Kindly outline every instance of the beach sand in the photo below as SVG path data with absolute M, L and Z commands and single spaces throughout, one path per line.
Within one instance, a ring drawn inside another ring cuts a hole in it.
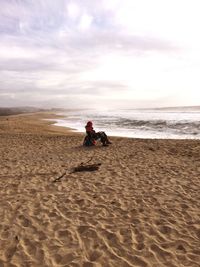
M 108 147 L 97 146 L 88 148 L 82 146 L 84 134 L 76 134 L 60 127 L 55 127 L 48 121 L 42 121 L 41 118 L 55 118 L 55 114 L 45 113 L 0 117 L 0 267 L 54 266 L 112 267 L 146 266 L 161 267 L 200 266 L 200 140 L 153 140 L 118 138 L 111 138 L 113 144 Z M 96 163 L 102 163 L 98 170 L 91 172 L 72 172 L 73 168 L 87 161 L 91 164 Z M 57 182 L 52 182 L 65 172 L 65 176 Z

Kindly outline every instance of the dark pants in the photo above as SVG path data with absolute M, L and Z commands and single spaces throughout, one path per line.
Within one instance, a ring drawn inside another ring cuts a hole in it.
M 98 140 L 96 139 L 100 139 L 100 140 L 104 145 L 107 141 L 108 143 L 108 138 L 105 132 L 97 132 L 96 135 L 95 139 Z
M 88 146 L 93 146 L 95 143 L 94 139 L 95 140 L 99 140 L 99 138 L 101 142 L 104 146 L 105 145 L 109 143 L 108 138 L 106 134 L 107 133 L 100 131 L 102 132 L 96 132 L 91 134 L 90 132 L 87 132 L 87 134 L 84 140 L 83 145 Z

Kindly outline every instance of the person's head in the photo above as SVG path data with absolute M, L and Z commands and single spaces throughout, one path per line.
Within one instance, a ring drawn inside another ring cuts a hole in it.
M 87 126 L 91 126 L 90 127 L 93 125 L 92 121 L 88 121 L 87 124 Z

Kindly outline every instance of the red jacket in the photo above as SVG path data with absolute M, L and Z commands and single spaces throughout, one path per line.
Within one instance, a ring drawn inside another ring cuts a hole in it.
M 85 126 L 86 132 L 90 132 L 90 133 L 94 131 L 93 127 L 91 126 L 93 125 L 87 125 Z
M 94 138 L 96 133 L 92 126 L 92 123 L 90 122 L 88 122 L 86 126 L 85 125 L 86 132 L 90 138 Z

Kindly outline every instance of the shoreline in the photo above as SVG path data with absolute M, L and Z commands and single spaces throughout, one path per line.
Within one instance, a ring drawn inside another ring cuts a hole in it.
M 108 147 L 103 147 L 99 144 L 94 147 L 82 147 L 84 134 L 75 133 L 67 129 L 52 125 L 53 121 L 47 121 L 42 119 L 55 119 L 55 114 L 51 112 L 4 117 L 0 117 L 0 221 L 0 266 L 11 266 L 15 267 L 28 266 L 57 267 L 62 266 L 75 267 L 114 267 L 118 266 L 127 267 L 140 266 L 144 267 L 167 266 L 179 267 L 184 266 L 198 267 L 200 260 L 200 251 L 199 247 L 200 237 L 200 186 L 199 182 L 200 166 L 200 140 L 143 139 L 112 137 L 113 144 Z M 73 168 L 88 162 L 92 164 L 101 164 L 97 171 L 85 172 L 72 172 Z M 57 183 L 52 182 L 57 178 L 64 174 L 63 178 Z
M 178 139 L 178 137 L 154 137 L 148 137 L 150 136 L 145 137 L 144 134 L 139 134 L 135 136 L 130 135 L 126 135 L 126 136 L 119 133 L 110 132 L 105 130 L 105 131 L 107 134 L 109 136 L 113 138 L 123 138 L 138 139 L 155 140 L 189 140 L 200 140 L 200 136 L 199 138 L 193 137 L 180 137 L 180 135 Z M 70 129 L 70 131 L 74 133 L 75 134 L 85 134 L 85 132 L 84 130 L 82 131 L 76 128 L 72 128 L 69 126 L 70 127 L 59 125 L 59 122 L 55 120 L 53 124 L 54 126 L 59 127 Z M 141 136 L 143 137 L 138 137 Z M 103 130 L 104 132 L 104 129 Z
M 191 121 L 184 121 L 179 118 L 176 122 L 175 120 L 170 127 L 170 119 L 165 121 L 165 119 L 162 120 L 162 115 L 159 115 L 161 119 L 155 119 L 151 120 L 145 119 L 128 119 L 130 124 L 125 125 L 126 120 L 124 117 L 124 122 L 120 128 L 118 124 L 120 117 L 116 119 L 112 118 L 112 113 L 109 120 L 109 114 L 105 114 L 106 117 L 105 124 L 101 117 L 97 117 L 96 120 L 91 118 L 95 123 L 94 127 L 96 131 L 105 131 L 109 136 L 113 136 L 131 138 L 154 139 L 160 139 L 191 140 L 200 140 L 199 123 L 197 123 L 190 118 Z M 55 121 L 55 126 L 69 127 L 74 128 L 73 133 L 84 133 L 84 126 L 88 119 L 88 115 L 77 113 L 77 116 L 74 110 L 73 112 L 68 115 L 63 113 L 63 118 L 60 118 Z M 160 122 L 162 126 L 158 126 Z M 109 121 L 112 123 L 109 125 Z

